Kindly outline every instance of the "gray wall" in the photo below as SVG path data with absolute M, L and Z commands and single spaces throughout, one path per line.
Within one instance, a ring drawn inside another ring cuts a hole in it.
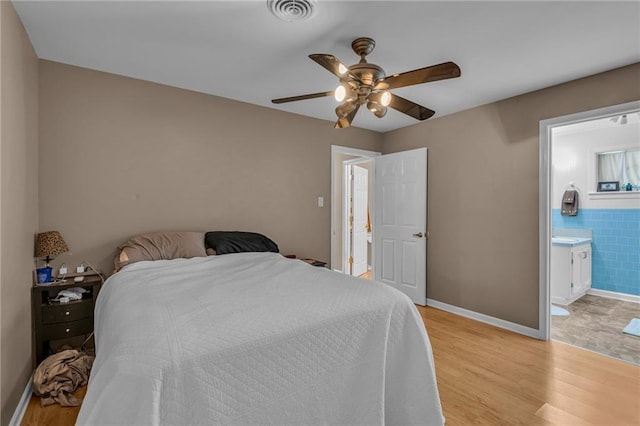
M 428 242 L 427 291 L 428 298 L 537 329 L 538 325 L 538 219 L 539 121 L 545 119 L 640 99 L 640 63 L 435 119 L 385 134 L 383 152 L 388 153 L 423 147 L 429 148 L 428 189 L 428 226 L 431 236 Z
M 1 0 L 0 7 L 0 235 L 0 380 L 0 424 L 7 425 L 31 373 L 31 347 L 30 290 L 34 265 L 34 238 L 38 225 L 37 147 L 38 135 L 38 60 L 11 2 Z
M 330 180 L 331 144 L 380 151 L 382 135 L 355 128 L 336 131 L 330 122 L 157 84 L 47 61 L 40 61 L 40 228 L 44 230 L 59 229 L 73 253 L 60 256 L 54 264 L 67 263 L 70 267 L 86 260 L 109 272 L 115 247 L 131 236 L 143 232 L 169 230 L 249 230 L 266 234 L 279 244 L 282 253 L 329 261 L 330 243 Z M 324 208 L 317 208 L 317 197 L 323 195 L 327 201 Z

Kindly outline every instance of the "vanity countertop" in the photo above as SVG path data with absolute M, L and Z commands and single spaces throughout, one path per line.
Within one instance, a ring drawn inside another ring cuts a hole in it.
M 584 244 L 591 243 L 592 239 L 584 237 L 573 237 L 557 236 L 553 236 L 552 239 L 552 245 L 571 246 L 576 246 Z

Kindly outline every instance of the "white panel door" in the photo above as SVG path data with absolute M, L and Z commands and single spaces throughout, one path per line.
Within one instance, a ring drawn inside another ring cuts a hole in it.
M 368 170 L 356 165 L 352 165 L 352 213 L 353 217 L 351 237 L 352 239 L 351 244 L 353 264 L 352 265 L 352 275 L 357 276 L 364 274 L 368 270 L 367 253 L 367 216 L 368 194 Z
M 375 159 L 375 210 L 373 231 L 374 237 L 374 278 L 390 285 L 405 293 L 417 304 L 426 306 L 426 241 L 427 193 L 427 148 L 413 150 L 380 156 Z

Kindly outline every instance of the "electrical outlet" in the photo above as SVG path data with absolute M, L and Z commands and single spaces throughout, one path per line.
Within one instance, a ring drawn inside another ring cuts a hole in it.
M 84 264 L 85 263 L 81 263 L 76 269 L 76 273 L 84 273 L 86 269 L 86 268 Z

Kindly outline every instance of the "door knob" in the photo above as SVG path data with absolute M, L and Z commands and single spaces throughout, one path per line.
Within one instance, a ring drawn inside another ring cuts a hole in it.
M 422 238 L 423 237 L 423 233 L 421 232 L 417 233 L 414 233 L 413 236 L 418 238 Z

